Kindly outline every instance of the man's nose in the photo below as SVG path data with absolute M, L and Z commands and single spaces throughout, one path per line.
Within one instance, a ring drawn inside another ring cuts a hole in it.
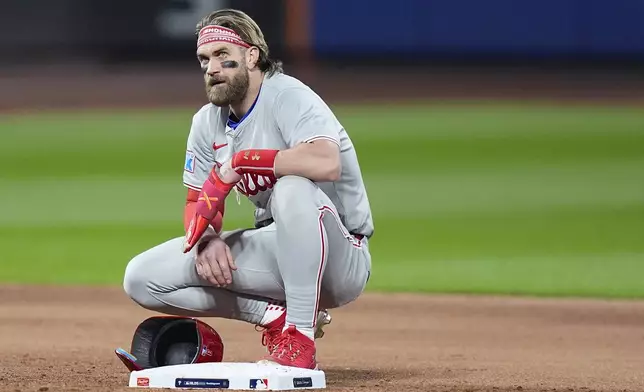
M 221 64 L 217 61 L 212 61 L 212 60 L 208 62 L 208 66 L 207 71 L 208 75 L 213 76 L 221 72 Z

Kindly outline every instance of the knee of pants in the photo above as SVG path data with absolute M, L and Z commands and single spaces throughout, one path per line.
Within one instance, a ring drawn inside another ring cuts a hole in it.
M 144 253 L 133 258 L 128 264 L 125 270 L 123 281 L 123 287 L 125 292 L 132 300 L 145 308 L 153 310 L 163 305 L 150 293 L 150 273 L 152 269 L 149 266 L 149 259 Z
M 277 181 L 274 187 L 271 198 L 271 212 L 276 219 L 283 219 L 291 216 L 295 217 L 303 210 L 310 208 L 315 208 L 315 194 L 318 188 L 313 182 L 306 178 L 298 176 L 289 175 L 281 178 Z
M 321 289 L 319 301 L 320 301 L 320 307 L 329 309 L 341 307 L 355 301 L 364 291 L 366 284 L 362 284 L 361 282 L 346 282 L 343 284 L 334 286 L 324 285 L 324 281 Z
M 355 301 L 361 294 L 363 290 L 348 292 L 328 291 L 322 290 L 320 295 L 319 302 L 320 308 L 329 309 L 338 308 L 346 305 L 350 303 Z

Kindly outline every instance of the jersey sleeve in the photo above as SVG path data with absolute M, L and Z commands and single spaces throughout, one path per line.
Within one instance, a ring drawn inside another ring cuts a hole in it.
M 215 158 L 208 139 L 206 130 L 208 126 L 202 113 L 197 113 L 193 118 L 187 142 L 183 176 L 183 184 L 187 187 L 194 190 L 201 190 L 202 186 L 215 163 Z
M 321 139 L 331 140 L 340 146 L 340 133 L 341 127 L 331 110 L 321 98 L 311 90 L 303 88 L 292 88 L 282 91 L 276 98 L 274 113 L 277 124 L 289 148 L 299 144 Z

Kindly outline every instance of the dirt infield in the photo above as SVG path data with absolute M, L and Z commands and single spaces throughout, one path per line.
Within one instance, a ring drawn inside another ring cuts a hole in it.
M 323 339 L 318 341 L 319 359 L 327 375 L 329 390 L 338 391 L 540 391 L 644 391 L 644 302 L 572 300 L 547 300 L 481 297 L 425 296 L 369 294 L 347 307 L 333 311 L 334 320 Z M 56 391 L 61 390 L 126 391 L 128 372 L 112 352 L 117 346 L 127 347 L 137 324 L 152 313 L 141 309 L 129 300 L 119 288 L 66 288 L 5 286 L 0 289 L 0 345 L 2 352 L 0 367 L 0 391 Z M 254 361 L 263 354 L 259 333 L 250 325 L 235 321 L 204 319 L 222 333 L 226 346 L 225 361 Z

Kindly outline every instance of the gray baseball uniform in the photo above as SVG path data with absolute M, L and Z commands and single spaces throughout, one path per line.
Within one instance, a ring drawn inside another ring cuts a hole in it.
M 233 272 L 233 283 L 227 288 L 215 288 L 197 275 L 195 268 L 196 247 L 187 254 L 182 254 L 183 236 L 161 244 L 137 256 L 127 266 L 123 286 L 131 298 L 146 308 L 177 315 L 226 317 L 256 323 L 261 319 L 268 303 L 275 301 L 286 301 L 288 323 L 304 327 L 314 326 L 318 307 L 328 308 L 339 307 L 356 299 L 362 292 L 370 276 L 371 264 L 368 242 L 374 231 L 370 207 L 354 147 L 347 133 L 323 100 L 302 82 L 284 74 L 279 73 L 264 80 L 258 98 L 247 114 L 239 121 L 232 120 L 228 109 L 208 104 L 195 114 L 188 139 L 183 182 L 188 187 L 199 191 L 214 164 L 222 164 L 231 158 L 233 153 L 246 149 L 285 149 L 318 139 L 331 140 L 340 146 L 342 167 L 341 178 L 333 183 L 315 183 L 299 176 L 272 177 L 245 174 L 236 189 L 248 197 L 255 206 L 255 228 L 223 232 L 221 236 L 229 246 L 238 269 Z

